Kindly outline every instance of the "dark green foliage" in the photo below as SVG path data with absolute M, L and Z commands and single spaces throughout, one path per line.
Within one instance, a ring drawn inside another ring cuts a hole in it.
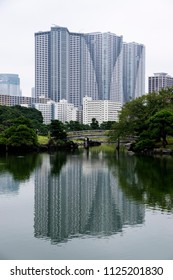
M 40 124 L 37 129 L 36 131 L 38 135 L 47 136 L 49 132 L 50 128 L 50 126 L 45 124 Z
M 61 121 L 57 120 L 52 120 L 50 126 L 50 136 L 56 139 L 57 140 L 65 140 L 67 136 L 67 133 L 66 133 L 64 124 Z
M 73 120 L 70 121 L 65 123 L 65 127 L 67 131 L 77 131 L 84 130 L 85 129 L 85 125 L 82 124 L 77 121 L 71 121 Z
M 155 145 L 154 146 L 154 141 L 150 139 L 142 139 L 138 141 L 137 142 L 134 146 L 133 149 L 135 152 L 139 152 L 146 149 L 148 150 L 153 149 Z
M 32 121 L 35 128 L 38 124 L 44 123 L 43 122 L 43 120 L 42 113 L 38 110 L 34 108 L 27 108 L 19 105 L 15 105 L 17 106 L 11 107 L 14 111 L 18 112 L 18 113 L 26 118 L 30 119 L 31 123 Z
M 167 147 L 165 146 L 169 143 L 167 143 L 167 139 L 166 138 L 168 134 L 168 132 L 171 133 L 171 129 L 173 129 L 173 113 L 165 109 L 164 109 L 158 112 L 153 116 L 149 119 L 149 125 L 150 123 L 149 130 L 151 131 L 155 131 L 157 136 L 157 138 L 162 139 L 162 143 L 163 147 Z M 173 130 L 172 133 L 173 135 Z
M 173 88 L 168 88 L 167 90 L 163 90 L 158 93 L 153 93 L 140 97 L 125 104 L 120 114 L 119 122 L 114 124 L 110 136 L 111 140 L 116 140 L 120 138 L 133 137 L 137 138 L 135 147 L 139 150 L 145 149 L 145 148 L 149 149 L 153 147 L 156 142 L 162 139 L 162 144 L 164 148 L 167 144 L 166 138 L 168 134 L 173 135 Z
M 43 118 L 41 112 L 37 110 L 34 108 L 28 108 L 17 105 L 16 106 L 10 107 L 4 106 L 0 106 L 0 148 L 3 150 L 7 150 L 7 148 L 13 149 L 17 148 L 27 149 L 27 147 L 33 147 L 37 146 L 38 142 L 37 141 L 37 136 L 36 132 L 38 132 L 41 125 L 42 127 L 43 125 Z
M 97 118 L 92 118 L 92 123 L 90 125 L 91 129 L 95 130 L 99 129 L 99 124 L 97 120 L 95 119 Z
M 80 123 L 77 121 L 71 121 L 73 120 L 70 121 L 65 123 L 65 130 L 68 131 L 76 131 L 85 130 L 89 130 L 91 129 L 90 125 Z
M 22 118 L 28 119 L 33 124 L 31 125 L 35 130 L 38 129 L 39 129 L 39 127 L 43 122 L 43 118 L 41 112 L 34 108 L 28 108 L 17 105 L 12 107 L 4 106 L 0 106 L 0 119 L 1 131 L 8 127 L 10 127 L 13 123 L 15 119 Z
M 18 125 L 14 125 L 4 131 L 4 136 L 6 140 L 6 145 L 15 147 L 24 146 L 33 146 L 37 145 L 37 136 L 35 132 L 32 128 L 26 127 L 28 126 L 24 124 L 20 124 Z
M 115 121 L 107 121 L 106 123 L 106 121 L 100 124 L 100 129 L 105 130 L 111 130 L 113 125 L 115 124 Z

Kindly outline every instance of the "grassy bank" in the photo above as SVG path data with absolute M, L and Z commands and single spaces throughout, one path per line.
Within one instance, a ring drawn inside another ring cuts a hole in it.
M 48 142 L 48 136 L 44 136 L 38 135 L 38 143 L 41 145 L 46 145 Z

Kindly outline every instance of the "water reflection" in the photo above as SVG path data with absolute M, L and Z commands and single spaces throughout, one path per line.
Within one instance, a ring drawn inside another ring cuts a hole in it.
M 0 159 L 0 194 L 18 194 L 18 193 L 20 186 L 20 182 L 24 181 L 29 180 L 31 174 L 35 169 L 37 165 L 41 164 L 39 155 L 37 154 L 31 154 L 29 155 L 24 155 L 20 156 L 12 155 L 1 156 Z
M 123 227 L 129 225 L 136 225 L 144 223 L 145 207 L 142 203 L 136 203 L 126 195 L 119 185 L 119 178 L 114 175 L 112 171 L 116 165 L 110 168 L 110 161 L 108 162 L 108 153 L 95 149 L 91 149 L 88 154 L 84 151 L 77 155 L 63 156 L 59 154 L 54 157 L 50 155 L 44 155 L 41 168 L 37 168 L 35 183 L 35 217 L 34 221 L 35 237 L 40 238 L 50 238 L 53 243 L 63 242 L 71 238 L 78 236 L 107 236 L 122 231 Z
M 114 175 L 118 177 L 119 183 L 120 186 L 126 195 L 134 200 L 144 204 L 148 205 L 154 209 L 158 208 L 165 211 L 173 212 L 173 190 L 172 186 L 173 178 L 173 157 L 160 157 L 156 158 L 152 157 L 136 156 L 127 156 L 127 154 L 121 153 L 118 159 L 114 160 L 110 157 L 108 161 L 110 168 L 112 168 Z
M 158 158 L 130 156 L 124 153 L 120 153 L 118 157 L 108 145 L 105 151 L 102 146 L 93 148 L 88 151 L 82 150 L 73 154 L 59 153 L 51 155 L 47 154 L 38 154 L 26 155 L 21 157 L 13 156 L 0 157 L 0 195 L 17 195 L 20 188 L 20 183 L 29 179 L 31 175 L 35 176 L 34 229 L 34 235 L 38 238 L 49 238 L 53 244 L 66 241 L 71 238 L 79 236 L 93 236 L 97 237 L 108 236 L 123 231 L 123 227 L 143 225 L 145 217 L 145 208 L 149 206 L 153 209 L 160 209 L 166 213 L 173 213 L 173 190 L 172 186 L 173 176 L 173 157 L 162 157 Z

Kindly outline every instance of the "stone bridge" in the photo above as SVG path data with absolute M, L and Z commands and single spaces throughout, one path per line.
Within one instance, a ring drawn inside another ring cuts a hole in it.
M 107 133 L 109 132 L 106 130 L 83 130 L 81 131 L 71 131 L 67 133 L 67 138 L 70 140 L 78 139 L 82 139 L 89 138 L 90 140 L 94 139 L 105 138 L 105 142 L 108 138 Z
M 87 138 L 89 138 L 89 140 L 97 140 L 104 143 L 108 142 L 108 136 L 109 130 L 84 130 L 80 131 L 71 131 L 67 133 L 67 139 L 72 140 L 78 139 L 79 140 L 83 140 Z M 128 138 L 120 139 L 120 144 L 125 144 L 133 142 L 136 138 L 134 137 L 126 137 Z M 117 142 L 116 140 L 115 142 Z

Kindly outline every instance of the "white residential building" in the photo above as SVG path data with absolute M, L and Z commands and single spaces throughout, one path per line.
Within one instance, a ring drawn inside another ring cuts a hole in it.
M 63 99 L 58 102 L 55 102 L 53 105 L 53 119 L 57 119 L 64 123 L 67 121 L 68 123 L 70 120 L 77 121 L 77 110 L 78 110 L 75 106 L 74 108 L 74 104 L 66 102 L 68 101 L 64 99 Z
M 109 100 L 92 100 L 92 98 L 87 96 L 83 98 L 83 123 L 85 124 L 89 124 L 91 123 L 93 118 L 95 118 L 99 123 L 100 124 L 105 121 L 118 121 L 119 115 L 120 110 L 122 105 L 121 102 L 117 102 Z
M 41 111 L 43 118 L 43 123 L 46 124 L 50 124 L 52 119 L 53 119 L 53 108 L 54 102 L 53 104 L 50 100 L 50 102 L 44 103 L 34 103 L 33 106 L 35 108 L 40 111 Z
M 63 99 L 58 102 L 50 101 L 49 100 L 46 104 L 42 103 L 34 103 L 33 106 L 34 107 L 38 110 L 41 111 L 43 117 L 43 121 L 46 125 L 47 124 L 51 123 L 51 120 L 55 120 L 55 119 L 59 120 L 64 123 L 67 121 L 68 123 L 70 120 L 77 121 L 77 113 L 78 109 L 72 104 L 67 102 L 67 100 Z

